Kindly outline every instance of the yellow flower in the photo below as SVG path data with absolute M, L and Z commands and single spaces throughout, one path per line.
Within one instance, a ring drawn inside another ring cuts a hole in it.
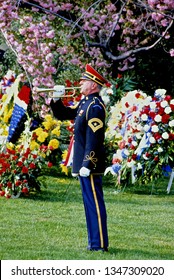
M 68 126 L 72 123 L 68 120 L 64 120 L 66 121 L 63 121 L 63 124 L 67 126 Z
M 68 152 L 67 150 L 64 150 L 62 154 L 62 159 L 65 160 L 67 156 Z
M 60 164 L 60 166 L 62 170 L 62 172 L 66 174 L 67 176 L 68 174 L 68 170 L 67 166 L 63 165 L 65 164 Z
M 42 143 L 45 141 L 48 136 L 48 133 L 43 131 L 39 134 L 41 135 L 38 135 L 38 141 L 40 141 Z
M 35 132 L 38 137 L 43 131 L 44 130 L 40 127 L 39 127 L 32 132 Z
M 9 111 L 7 107 L 6 106 L 4 113 L 3 121 L 6 123 L 8 123 L 10 118 L 12 114 L 13 109 L 12 107 Z
M 7 98 L 7 94 L 4 94 L 2 97 L 2 101 L 4 102 Z
M 10 142 L 7 142 L 6 146 L 7 148 L 12 150 L 14 148 L 14 144 Z
M 60 136 L 60 129 L 61 128 L 58 127 L 54 128 L 51 132 L 51 134 L 53 134 L 57 136 Z
M 53 149 L 57 149 L 59 146 L 59 141 L 57 139 L 53 139 L 49 141 L 48 147 L 52 147 Z
M 31 141 L 30 144 L 30 148 L 32 151 L 36 149 L 37 151 L 39 149 L 40 145 L 35 141 Z
M 47 130 L 51 129 L 52 125 L 52 122 L 45 121 L 47 122 L 42 122 L 43 125 L 46 130 Z
M 45 119 L 46 121 L 51 122 L 53 121 L 52 117 L 49 113 L 48 115 L 45 115 Z

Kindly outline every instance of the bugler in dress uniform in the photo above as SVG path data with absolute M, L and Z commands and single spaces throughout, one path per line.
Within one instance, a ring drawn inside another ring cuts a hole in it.
M 85 96 L 78 104 L 77 108 L 65 107 L 61 101 L 61 100 L 55 101 L 57 102 L 51 101 L 51 107 L 55 117 L 60 120 L 75 119 L 74 128 L 74 147 L 72 169 L 72 173 L 79 175 L 82 167 L 87 168 L 90 172 L 90 176 L 79 176 L 80 184 L 82 189 L 82 193 L 86 217 L 88 236 L 88 250 L 101 250 L 105 251 L 108 247 L 107 220 L 102 188 L 102 175 L 105 169 L 105 154 L 104 145 L 105 123 L 105 107 L 101 97 L 99 95 L 99 90 L 98 90 Z M 83 85 L 83 80 L 87 80 L 92 81 L 101 86 L 103 86 L 107 81 L 93 68 L 89 65 L 86 65 L 86 70 L 81 78 L 81 82 Z

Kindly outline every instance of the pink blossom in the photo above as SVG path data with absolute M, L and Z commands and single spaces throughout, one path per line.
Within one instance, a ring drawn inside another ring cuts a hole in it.
M 174 49 L 171 49 L 169 52 L 171 57 L 174 57 Z
M 54 38 L 55 34 L 54 30 L 51 30 L 47 33 L 46 34 L 47 38 Z

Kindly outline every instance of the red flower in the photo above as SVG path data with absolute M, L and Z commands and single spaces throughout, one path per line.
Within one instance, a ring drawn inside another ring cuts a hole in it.
M 4 196 L 5 195 L 5 191 L 1 190 L 0 191 L 0 196 Z
M 133 154 L 132 157 L 133 160 L 136 160 L 137 156 L 136 154 Z
M 18 161 L 17 164 L 18 168 L 19 167 L 23 166 L 23 162 L 22 161 Z
M 141 94 L 140 93 L 136 93 L 135 96 L 136 98 L 140 98 Z
M 25 153 L 24 152 L 24 157 L 28 158 L 29 155 L 31 151 L 28 147 Z
M 66 80 L 65 83 L 66 83 L 66 87 L 71 87 L 72 85 L 72 84 L 70 80 Z
M 14 154 L 16 153 L 15 150 L 12 150 L 7 148 L 7 152 L 10 154 L 16 155 Z
M 169 140 L 174 140 L 174 133 L 169 133 Z
M 123 77 L 121 73 L 120 75 L 118 72 L 117 78 L 119 78 L 119 79 Z
M 148 106 L 144 106 L 143 110 L 142 110 L 141 114 L 147 114 L 145 115 L 149 114 L 150 107 Z
M 27 187 L 25 187 L 22 189 L 22 193 L 28 194 L 29 191 Z
M 53 166 L 54 165 L 50 162 L 48 162 L 47 165 L 49 168 Z
M 12 188 L 12 182 L 8 181 L 7 183 L 7 187 L 10 188 Z
M 157 132 L 158 133 L 154 133 L 153 135 L 156 141 L 160 139 L 161 139 L 161 134 Z
M 19 180 L 17 180 L 15 184 L 17 186 L 19 186 L 23 183 Z
M 164 108 L 160 107 L 158 111 L 158 114 L 161 115 L 164 113 Z
M 81 100 L 81 96 L 83 95 L 79 94 L 75 99 L 76 102 L 77 100 L 77 102 Z
M 34 154 L 31 156 L 35 159 L 38 157 L 36 156 L 38 155 Z
M 158 161 L 159 159 L 158 155 L 157 157 L 156 155 L 154 158 L 154 161 Z
M 145 155 L 146 157 L 150 157 L 152 155 L 150 153 L 146 152 Z
M 135 146 L 131 144 L 130 147 L 130 149 L 134 150 L 136 147 Z
M 22 168 L 22 173 L 27 174 L 28 172 L 28 168 L 24 166 Z
M 108 82 L 104 85 L 106 85 L 106 87 L 110 87 L 111 85 L 112 84 Z
M 131 143 L 132 142 L 132 138 L 130 136 L 128 139 L 128 143 Z
M 156 115 L 156 113 L 151 111 L 152 112 L 148 112 L 149 116 L 154 120 L 154 119 Z
M 171 96 L 170 95 L 166 95 L 164 99 L 164 100 L 169 101 L 171 100 Z
M 174 110 L 174 104 L 170 104 L 170 107 L 173 112 Z
M 162 123 L 166 124 L 167 123 L 168 123 L 170 116 L 171 115 L 165 114 L 163 115 L 162 116 Z
M 12 160 L 14 160 L 14 161 L 18 159 L 18 156 L 13 156 Z
M 36 168 L 36 165 L 34 163 L 30 163 L 29 166 L 29 168 L 34 169 Z

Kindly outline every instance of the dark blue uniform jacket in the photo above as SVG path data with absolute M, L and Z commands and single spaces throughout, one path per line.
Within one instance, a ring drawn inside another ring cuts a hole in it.
M 85 167 L 91 170 L 91 173 L 96 174 L 100 174 L 104 172 L 105 168 L 105 156 L 104 145 L 105 123 L 105 107 L 103 102 L 101 98 L 98 93 L 94 93 L 85 97 L 81 100 L 76 108 L 66 107 L 63 104 L 61 100 L 55 102 L 51 101 L 50 105 L 54 115 L 57 119 L 62 120 L 75 120 L 74 127 L 74 151 L 73 160 L 72 173 L 79 173 L 80 168 L 84 166 Z

